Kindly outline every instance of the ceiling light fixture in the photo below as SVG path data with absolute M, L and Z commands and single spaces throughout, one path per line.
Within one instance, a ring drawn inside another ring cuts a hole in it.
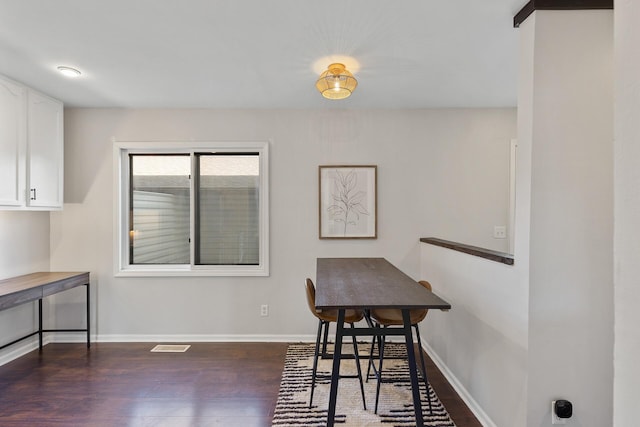
M 343 64 L 339 63 L 334 63 L 329 65 L 328 69 L 322 73 L 316 83 L 316 87 L 318 90 L 325 98 L 334 100 L 343 99 L 349 97 L 355 89 L 357 85 L 357 81 L 354 77 L 352 73 L 347 70 Z
M 79 77 L 82 73 L 77 69 L 65 66 L 58 66 L 57 68 L 64 76 L 72 78 Z

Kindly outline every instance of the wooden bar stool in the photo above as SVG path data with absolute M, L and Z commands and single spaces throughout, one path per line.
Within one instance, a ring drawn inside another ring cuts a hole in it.
M 385 341 L 383 336 L 377 335 L 372 341 L 368 367 L 367 374 L 367 381 L 372 365 L 375 373 L 378 380 L 376 389 L 375 412 L 377 414 L 380 390 L 380 386 L 382 381 L 382 364 L 384 356 L 384 345 Z M 370 317 L 374 322 L 376 327 L 402 326 L 404 324 L 403 320 L 402 311 L 398 309 L 370 309 Z M 429 309 L 411 309 L 410 314 L 411 326 L 415 328 L 419 346 L 419 352 L 424 381 L 426 388 L 427 396 L 429 407 L 429 412 L 432 413 L 432 405 L 429 393 L 429 387 L 426 369 L 418 324 L 426 317 Z M 378 342 L 379 365 L 377 369 L 373 364 L 373 351 L 375 344 L 377 338 Z M 425 280 L 417 282 L 431 292 L 433 286 Z
M 322 356 L 326 356 L 327 339 L 329 326 L 331 322 L 336 322 L 338 317 L 338 310 L 316 310 L 315 305 L 315 287 L 312 280 L 307 278 L 305 283 L 307 300 L 309 308 L 313 315 L 319 319 L 315 348 L 312 376 L 312 381 L 309 406 L 311 409 L 316 379 L 321 335 L 324 335 Z M 366 410 L 366 406 L 363 382 L 356 338 L 357 337 L 353 336 L 354 355 L 357 372 L 357 376 L 340 376 L 340 378 L 358 378 L 360 383 L 364 409 Z M 347 309 L 345 312 L 345 322 L 350 324 L 351 328 L 355 328 L 353 324 L 363 319 L 364 315 L 363 310 L 355 310 Z

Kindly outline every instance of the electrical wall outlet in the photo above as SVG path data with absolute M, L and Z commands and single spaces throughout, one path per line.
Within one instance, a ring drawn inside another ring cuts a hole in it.
M 497 239 L 505 239 L 507 236 L 506 226 L 494 226 L 494 230 L 493 237 Z
M 555 410 L 555 405 L 556 401 L 554 399 L 551 403 L 551 417 L 552 425 L 562 425 L 566 424 L 567 419 L 565 418 L 559 418 L 556 413 Z
M 267 304 L 262 304 L 260 308 L 260 315 L 264 317 L 269 315 L 269 308 Z

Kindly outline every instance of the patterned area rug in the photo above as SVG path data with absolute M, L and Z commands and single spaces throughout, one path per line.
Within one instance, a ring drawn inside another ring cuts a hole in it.
M 415 418 L 405 346 L 397 343 L 386 343 L 385 348 L 385 360 L 383 364 L 383 380 L 380 393 L 378 415 L 374 414 L 376 387 L 376 381 L 372 370 L 370 379 L 364 384 L 367 410 L 363 409 L 362 396 L 357 378 L 342 378 L 339 383 L 335 423 L 345 426 L 415 426 Z M 332 359 L 319 360 L 313 407 L 309 407 L 314 348 L 314 344 L 294 344 L 289 346 L 279 394 L 272 423 L 273 426 L 326 426 Z M 428 404 L 424 381 L 420 375 L 421 398 L 425 426 L 438 427 L 456 427 L 429 384 L 429 391 L 433 412 L 429 413 Z M 363 343 L 358 345 L 363 376 L 366 376 L 370 344 Z M 348 359 L 341 362 L 341 375 L 352 375 L 356 373 L 355 360 Z M 353 346 L 344 344 L 343 353 L 353 352 Z

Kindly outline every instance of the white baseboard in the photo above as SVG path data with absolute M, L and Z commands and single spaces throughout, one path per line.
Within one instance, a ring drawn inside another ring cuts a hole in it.
M 232 335 L 188 334 L 178 334 L 174 335 L 160 334 L 102 334 L 91 337 L 91 342 L 161 342 L 239 342 L 315 342 L 315 335 L 240 335 L 236 334 Z M 48 342 L 63 343 L 73 343 L 86 342 L 86 334 L 62 332 L 52 332 L 47 335 Z
M 5 349 L 0 352 L 0 366 L 10 362 L 32 351 L 38 349 L 39 344 L 37 335 L 35 336 L 15 344 Z M 43 340 L 43 345 L 47 344 L 49 341 L 46 336 Z
M 314 343 L 316 339 L 316 335 L 274 335 L 270 334 L 260 335 L 224 334 L 177 334 L 173 335 L 161 334 L 100 334 L 91 336 L 91 342 L 184 342 L 292 342 L 290 343 L 303 342 Z M 50 332 L 45 335 L 45 344 L 49 342 L 56 343 L 75 343 L 86 342 L 86 334 L 75 332 Z M 390 336 L 387 341 L 398 342 L 405 342 L 403 337 Z
M 444 363 L 434 350 L 429 345 L 425 340 L 422 340 L 423 348 L 433 361 L 454 389 L 484 427 L 497 427 L 496 425 L 475 400 L 457 378 Z

